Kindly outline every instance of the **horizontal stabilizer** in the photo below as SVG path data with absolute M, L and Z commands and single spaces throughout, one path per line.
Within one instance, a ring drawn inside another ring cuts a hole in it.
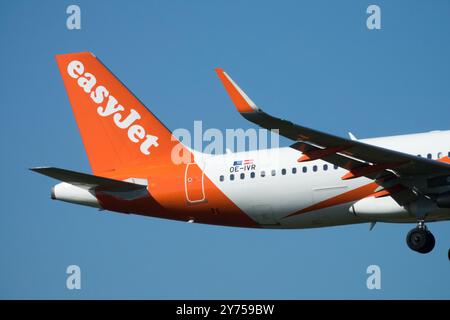
M 101 191 L 124 192 L 141 190 L 146 189 L 146 185 L 137 184 L 124 181 L 116 180 L 74 171 L 52 167 L 38 167 L 32 168 L 30 170 L 79 187 L 85 189 L 94 189 Z

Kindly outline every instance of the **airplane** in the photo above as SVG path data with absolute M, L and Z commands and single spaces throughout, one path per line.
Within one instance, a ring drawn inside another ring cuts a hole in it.
M 50 198 L 110 211 L 197 223 L 237 227 L 268 229 L 295 229 L 324 227 L 363 223 L 370 223 L 371 230 L 377 222 L 392 223 L 416 223 L 415 227 L 405 237 L 409 248 L 421 254 L 430 253 L 435 245 L 435 238 L 425 223 L 450 220 L 450 131 L 437 131 L 367 139 L 343 138 L 277 118 L 266 113 L 253 102 L 225 71 L 216 68 L 217 74 L 236 108 L 244 118 L 264 129 L 277 130 L 278 134 L 291 140 L 293 144 L 288 147 L 213 155 L 194 150 L 182 144 L 127 88 L 95 55 L 89 52 L 56 55 L 56 59 L 93 173 L 84 173 L 53 167 L 37 167 L 30 170 L 62 181 L 52 188 Z M 184 155 L 185 161 L 178 163 L 173 159 L 174 151 Z

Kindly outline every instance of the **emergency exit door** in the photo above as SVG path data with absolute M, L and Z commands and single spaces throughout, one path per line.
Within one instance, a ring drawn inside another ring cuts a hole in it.
M 185 186 L 186 196 L 187 202 L 192 204 L 197 203 L 205 202 L 206 200 L 205 192 L 204 187 L 204 173 L 196 163 L 190 163 L 186 165 L 185 180 Z

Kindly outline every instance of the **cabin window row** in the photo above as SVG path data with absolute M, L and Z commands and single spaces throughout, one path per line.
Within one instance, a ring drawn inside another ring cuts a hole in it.
M 229 181 L 233 181 L 239 177 L 239 179 L 244 180 L 246 176 L 245 172 L 238 174 L 229 174 Z M 325 164 L 322 166 L 322 170 L 325 171 L 332 167 L 336 170 L 339 167 L 336 165 L 332 165 Z M 312 167 L 312 171 L 316 173 L 319 169 L 319 166 L 315 165 Z M 301 172 L 306 173 L 308 172 L 308 167 L 305 166 L 301 168 Z M 299 170 L 295 167 L 290 170 L 292 174 L 296 174 Z M 259 174 L 261 178 L 262 177 L 266 177 L 266 171 L 262 170 Z M 281 171 L 281 175 L 286 175 L 288 171 L 284 167 Z M 443 158 L 444 154 L 440 152 L 437 155 L 436 159 Z M 276 176 L 276 170 L 270 170 L 270 176 Z M 426 156 L 427 159 L 433 159 L 433 155 L 429 152 Z M 256 173 L 251 171 L 250 178 L 256 178 Z M 222 175 L 220 177 L 220 181 L 224 181 L 226 176 Z M 446 154 L 450 157 L 450 151 Z M 417 156 L 422 157 L 422 155 L 420 154 Z
M 265 170 L 260 171 L 259 174 L 260 177 L 272 176 L 276 176 L 278 171 L 274 169 L 267 172 L 267 174 Z M 246 174 L 245 173 L 242 173 L 238 174 L 231 174 L 229 175 L 229 179 L 230 181 L 234 181 L 236 179 L 240 179 L 242 180 L 246 178 Z M 304 166 L 299 170 L 295 167 L 293 167 L 290 171 L 291 174 L 297 174 L 297 172 L 307 173 L 308 171 L 308 167 Z M 320 168 L 324 171 L 327 171 L 332 168 L 336 170 L 336 169 L 340 168 L 336 165 L 331 165 L 325 164 Z M 311 167 L 312 171 L 315 172 L 319 171 L 319 166 L 315 165 Z M 288 172 L 288 170 L 284 168 L 282 169 L 281 170 L 281 175 L 285 176 Z M 249 176 L 253 179 L 254 178 L 256 177 L 256 172 L 250 172 Z M 220 181 L 224 181 L 226 176 L 222 175 L 219 178 Z
M 428 153 L 426 156 L 427 159 L 439 159 L 445 156 L 445 153 L 441 152 L 437 153 L 435 158 L 434 158 L 432 153 Z M 450 157 L 450 150 L 447 154 L 448 157 Z M 418 157 L 422 157 L 422 155 L 420 154 L 418 154 Z

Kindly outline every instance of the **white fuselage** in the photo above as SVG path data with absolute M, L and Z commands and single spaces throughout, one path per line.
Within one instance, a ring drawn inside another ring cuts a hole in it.
M 390 196 L 374 200 L 370 207 L 375 207 L 373 215 L 359 214 L 352 207 L 357 201 L 350 196 L 350 200 L 335 198 L 375 181 L 363 177 L 347 180 L 341 179 L 348 171 L 321 160 L 298 163 L 301 152 L 292 148 L 270 149 L 220 155 L 208 155 L 196 153 L 196 162 L 202 164 L 205 175 L 233 202 L 242 210 L 261 225 L 272 228 L 306 228 L 358 223 L 370 221 L 405 222 L 414 222 L 417 218 L 403 207 L 398 206 Z M 431 157 L 436 160 L 450 154 L 450 131 L 434 131 L 427 133 L 413 134 L 360 140 L 366 143 L 422 157 Z M 450 220 L 450 209 L 439 209 L 429 213 L 430 220 Z M 293 214 L 306 208 L 310 208 L 299 214 Z M 246 161 L 251 164 L 242 164 Z

